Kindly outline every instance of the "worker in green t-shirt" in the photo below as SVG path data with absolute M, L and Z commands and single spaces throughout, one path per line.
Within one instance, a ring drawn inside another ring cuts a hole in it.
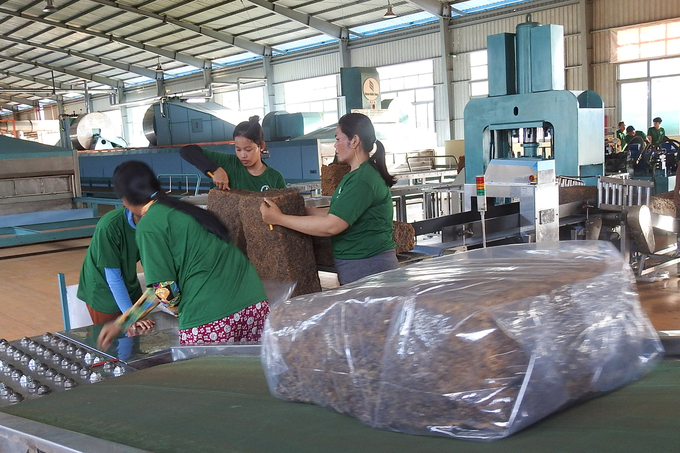
M 620 145 L 622 148 L 625 144 L 626 130 L 625 122 L 621 121 L 618 124 L 618 128 L 615 134 L 615 138 L 616 138 L 620 141 Z
M 661 117 L 655 117 L 653 120 L 653 127 L 648 128 L 646 140 L 652 144 L 660 144 L 665 136 L 665 130 L 661 127 L 662 119 Z
M 235 148 L 235 155 L 203 149 L 196 145 L 188 145 L 180 148 L 180 154 L 183 159 L 192 164 L 205 174 L 213 179 L 218 188 L 227 190 L 233 188 L 254 191 L 262 191 L 270 189 L 286 188 L 286 184 L 281 173 L 265 164 L 261 158 L 261 153 L 265 148 L 264 133 L 258 116 L 252 116 L 249 120 L 239 123 L 234 130 L 233 136 Z
M 626 136 L 624 140 L 626 146 L 632 143 L 638 143 L 644 147 L 646 138 L 646 134 L 644 132 L 637 130 L 632 126 L 628 126 L 626 129 Z
M 141 218 L 137 224 L 136 239 L 148 289 L 143 298 L 115 321 L 104 326 L 98 339 L 99 347 L 106 348 L 120 331 L 144 316 L 160 302 L 179 317 L 179 344 L 188 345 L 214 343 L 252 342 L 259 341 L 269 307 L 263 286 L 255 269 L 248 259 L 230 240 L 227 228 L 213 213 L 166 194 L 149 166 L 142 162 L 132 160 L 120 164 L 114 171 L 113 184 L 125 207 Z
M 264 222 L 274 225 L 280 225 L 310 235 L 331 237 L 335 265 L 340 284 L 344 285 L 366 276 L 399 267 L 395 252 L 396 245 L 393 239 L 393 208 L 390 188 L 396 180 L 387 170 L 385 163 L 385 150 L 383 144 L 376 139 L 373 125 L 367 116 L 357 113 L 350 113 L 340 118 L 335 133 L 336 140 L 335 144 L 337 160 L 350 165 L 350 172 L 344 176 L 331 198 L 330 208 L 306 208 L 307 216 L 284 215 L 272 200 L 265 198 L 260 208 Z M 375 143 L 376 153 L 369 157 Z
M 139 259 L 139 253 L 135 240 L 136 222 L 140 219 L 124 208 L 108 212 L 98 221 L 85 257 L 81 270 L 77 293 L 77 297 L 86 303 L 93 324 L 101 324 L 115 319 L 129 308 L 143 294 L 137 277 L 136 266 Z M 135 327 L 142 328 L 149 328 L 153 326 L 153 320 L 144 320 Z

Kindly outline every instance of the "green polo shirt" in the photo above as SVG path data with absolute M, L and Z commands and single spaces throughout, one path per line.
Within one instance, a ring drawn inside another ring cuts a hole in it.
M 621 146 L 625 145 L 626 144 L 625 137 L 626 139 L 626 134 L 625 130 L 623 131 L 617 130 L 616 133 L 615 137 L 620 140 Z
M 392 238 L 393 232 L 393 209 L 391 193 L 389 188 L 377 170 L 366 161 L 358 168 L 345 175 L 336 189 L 331 199 L 329 213 L 341 218 L 350 225 L 347 229 L 331 238 L 335 258 L 344 259 L 361 259 L 368 258 L 390 249 L 394 249 L 396 245 Z
M 241 162 L 236 155 L 202 149 L 204 154 L 211 160 L 225 170 L 229 178 L 229 187 L 232 188 L 260 192 L 270 189 L 278 189 L 287 187 L 282 174 L 276 170 L 268 166 L 264 172 L 258 176 L 251 175 Z
M 665 131 L 663 127 L 660 127 L 657 131 L 657 129 L 653 127 L 649 127 L 648 130 L 647 135 L 651 137 L 651 143 L 653 144 L 657 144 L 661 142 L 663 137 L 664 135 L 665 137 Z
M 140 258 L 138 249 L 135 240 L 135 229 L 130 225 L 126 216 L 126 210 L 122 208 L 108 212 L 98 221 L 84 260 L 80 275 L 77 297 L 85 302 L 97 311 L 104 313 L 115 313 L 120 311 L 106 280 L 104 268 L 120 269 L 129 295 L 133 303 L 141 296 L 142 292 L 137 276 L 136 265 Z
M 179 329 L 185 329 L 200 326 L 229 316 L 247 307 L 267 299 L 260 279 L 254 267 L 235 245 L 226 242 L 204 228 L 190 215 L 157 202 L 152 205 L 138 223 L 136 237 L 147 284 L 169 281 L 176 281 L 182 294 L 179 306 Z
M 644 132 L 637 130 L 639 131 L 635 131 L 635 135 L 633 136 L 627 134 L 625 138 L 625 143 L 626 145 L 630 143 L 634 137 L 641 137 L 643 140 L 646 139 L 646 135 Z

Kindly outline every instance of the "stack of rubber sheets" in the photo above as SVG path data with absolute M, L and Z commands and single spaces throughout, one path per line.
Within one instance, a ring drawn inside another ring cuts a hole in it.
M 240 452 L 295 453 L 318 452 L 368 452 L 375 453 L 414 452 L 513 453 L 590 451 L 625 452 L 675 452 L 680 441 L 680 362 L 664 361 L 642 380 L 603 397 L 591 400 L 550 416 L 532 427 L 505 439 L 489 443 L 411 435 L 373 429 L 352 418 L 314 405 L 284 402 L 270 395 L 259 357 L 206 357 L 162 365 L 76 389 L 3 409 L 6 413 L 157 453 L 192 452 L 210 453 Z

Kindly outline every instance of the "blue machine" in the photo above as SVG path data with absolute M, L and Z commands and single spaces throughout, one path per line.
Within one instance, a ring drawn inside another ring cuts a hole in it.
M 487 98 L 472 99 L 465 108 L 464 117 L 466 173 L 466 184 L 474 184 L 476 175 L 483 175 L 491 159 L 500 158 L 525 157 L 554 159 L 556 175 L 585 178 L 588 185 L 596 185 L 596 177 L 604 174 L 604 109 L 602 99 L 593 91 L 574 92 L 565 90 L 563 26 L 531 23 L 529 14 L 527 22 L 517 25 L 516 34 L 505 33 L 489 36 L 487 40 L 489 68 L 489 94 Z
M 228 141 L 232 140 L 235 124 L 248 119 L 238 112 L 230 110 L 216 103 L 208 102 L 201 104 L 193 104 L 174 99 L 169 100 L 163 99 L 161 101 L 150 106 L 143 119 L 143 127 L 145 135 L 152 146 L 164 146 L 194 143 L 207 143 Z
M 114 168 L 126 160 L 139 160 L 148 164 L 158 176 L 165 189 L 177 190 L 183 194 L 195 191 L 197 186 L 201 189 L 210 189 L 212 181 L 206 177 L 193 165 L 183 160 L 179 154 L 180 146 L 168 147 L 126 149 L 111 151 L 90 151 L 79 154 L 80 181 L 85 192 L 99 193 L 101 189 L 110 190 Z M 320 179 L 318 139 L 266 143 L 270 153 L 266 163 L 281 172 L 287 182 L 291 183 L 309 181 L 316 181 Z M 216 144 L 201 144 L 203 148 L 213 151 L 235 154 L 233 144 L 220 143 Z
M 195 167 L 182 159 L 178 150 L 184 145 L 193 143 L 210 150 L 234 154 L 233 133 L 236 124 L 248 118 L 241 113 L 227 109 L 217 103 L 191 104 L 175 99 L 164 100 L 149 107 L 144 118 L 144 132 L 152 147 L 80 152 L 79 156 L 80 180 L 86 193 L 102 195 L 111 189 L 111 181 L 115 167 L 126 160 L 139 160 L 148 164 L 158 176 L 164 187 L 182 195 L 194 193 L 200 189 L 209 189 L 213 183 Z M 299 136 L 320 125 L 321 113 L 293 114 L 277 111 L 266 115 L 262 122 L 267 135 L 265 139 L 268 152 L 266 163 L 281 172 L 287 182 L 292 183 L 320 180 L 319 140 L 315 139 L 305 139 L 287 140 Z

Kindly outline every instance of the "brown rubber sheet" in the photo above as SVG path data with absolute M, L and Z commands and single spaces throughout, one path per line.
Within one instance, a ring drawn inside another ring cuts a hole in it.
M 4 408 L 3 412 L 74 431 L 155 452 L 244 452 L 371 452 L 448 452 L 520 453 L 543 452 L 662 452 L 677 451 L 680 440 L 680 361 L 665 360 L 641 380 L 617 391 L 564 410 L 510 437 L 492 442 L 482 442 L 408 435 L 372 429 L 351 418 L 314 405 L 287 402 L 270 397 L 259 358 L 207 357 L 153 367 L 126 375 Z

